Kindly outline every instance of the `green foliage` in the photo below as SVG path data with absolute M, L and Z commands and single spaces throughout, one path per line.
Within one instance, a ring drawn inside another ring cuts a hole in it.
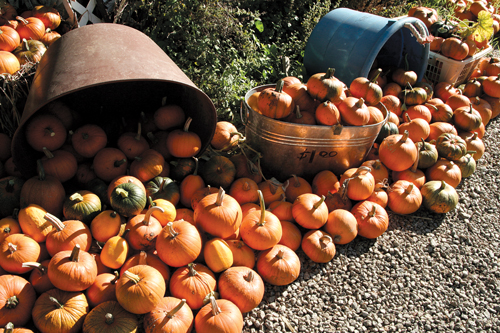
M 217 109 L 219 120 L 228 120 L 238 124 L 240 119 L 239 114 L 241 101 L 246 92 L 257 86 L 272 83 L 287 75 L 293 75 L 303 79 L 305 72 L 302 61 L 307 38 L 320 18 L 333 9 L 332 1 L 293 0 L 289 1 L 245 0 L 123 0 L 115 11 L 114 22 L 131 26 L 143 32 L 153 39 L 196 85 L 210 97 Z

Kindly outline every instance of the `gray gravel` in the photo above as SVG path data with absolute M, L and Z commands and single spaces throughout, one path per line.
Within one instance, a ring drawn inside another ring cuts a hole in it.
M 457 189 L 461 200 L 454 211 L 445 215 L 432 214 L 423 208 L 410 216 L 401 216 L 390 213 L 390 222 L 388 231 L 374 241 L 358 237 L 350 244 L 337 246 L 337 253 L 333 260 L 326 264 L 314 264 L 299 250 L 302 268 L 299 278 L 293 283 L 284 287 L 277 287 L 266 284 L 266 293 L 260 306 L 244 316 L 245 327 L 244 332 L 494 332 L 500 332 L 500 203 L 500 116 L 488 123 L 485 138 L 486 152 L 478 162 L 478 169 L 471 177 L 464 179 Z

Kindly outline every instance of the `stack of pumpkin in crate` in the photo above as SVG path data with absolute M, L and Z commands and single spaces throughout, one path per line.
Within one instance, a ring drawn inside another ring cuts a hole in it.
M 26 11 L 18 15 L 16 8 L 9 4 L 5 4 L 1 6 L 0 25 L 0 65 L 0 74 L 14 74 L 20 70 L 22 65 L 29 63 L 34 64 L 38 63 L 48 47 L 56 40 L 62 36 L 57 30 L 61 23 L 61 15 L 55 7 L 40 5 L 35 7 L 30 11 Z

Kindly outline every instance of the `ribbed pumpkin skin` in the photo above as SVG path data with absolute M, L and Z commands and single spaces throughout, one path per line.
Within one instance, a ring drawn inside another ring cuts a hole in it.
M 0 278 L 0 327 L 5 327 L 10 321 L 16 326 L 23 326 L 31 319 L 31 311 L 36 299 L 36 293 L 32 285 L 23 277 L 16 275 L 2 275 Z M 13 297 L 17 298 L 18 303 L 13 308 L 9 305 Z
M 373 202 L 361 201 L 352 207 L 351 212 L 355 217 L 358 223 L 358 235 L 371 239 L 377 238 L 381 235 L 387 230 L 389 222 L 389 218 L 387 213 L 385 209 L 381 206 Z
M 196 227 L 187 221 L 177 221 L 166 225 L 157 237 L 156 242 L 156 248 L 159 258 L 168 265 L 174 267 L 179 267 L 184 266 L 194 261 L 200 254 L 202 250 L 202 239 L 200 233 Z
M 277 244 L 273 248 L 260 252 L 257 261 L 256 267 L 263 280 L 273 285 L 279 286 L 288 285 L 297 279 L 300 273 L 301 264 L 297 255 L 294 251 L 283 245 Z
M 242 220 L 242 214 L 241 207 L 235 199 L 226 194 L 221 201 L 220 205 L 217 204 L 219 193 L 214 193 L 208 195 L 199 201 L 194 212 L 194 218 L 196 223 L 206 232 L 214 236 L 222 238 L 226 238 L 232 235 L 240 227 Z
M 217 281 L 214 274 L 207 266 L 200 264 L 190 264 L 187 266 L 178 268 L 172 275 L 169 284 L 169 289 L 172 295 L 173 296 L 182 299 L 186 299 L 188 305 L 192 310 L 200 309 L 203 305 L 203 300 L 207 294 L 217 289 Z
M 443 157 L 450 160 L 457 160 L 466 154 L 467 150 L 467 145 L 464 139 L 456 135 L 449 133 L 442 133 L 437 139 L 435 145 L 440 157 Z
M 195 317 L 195 330 L 199 333 L 224 333 L 241 332 L 243 328 L 243 317 L 240 310 L 235 304 L 228 300 L 222 299 L 215 300 L 215 301 L 220 309 L 220 313 L 216 315 L 213 315 L 212 304 L 209 303 L 202 308 Z
M 165 281 L 159 271 L 154 268 L 147 265 L 139 265 L 131 267 L 131 268 L 127 271 L 138 276 L 139 282 L 135 283 L 124 274 L 118 279 L 116 286 L 116 292 L 117 300 L 124 309 L 135 314 L 144 314 L 152 311 L 165 295 L 166 289 Z
M 444 181 L 435 180 L 437 181 L 429 181 L 422 186 L 421 192 L 423 199 L 423 203 L 424 207 L 435 213 L 439 213 L 443 214 L 448 212 L 454 210 L 458 203 L 459 198 L 457 193 L 455 189 Z
M 66 219 L 79 220 L 89 225 L 93 219 L 101 212 L 101 202 L 99 197 L 95 194 L 89 191 L 85 190 L 81 190 L 76 192 L 65 200 L 63 207 L 63 214 Z
M 61 251 L 54 255 L 49 263 L 48 270 L 49 279 L 54 285 L 58 289 L 70 292 L 76 292 L 85 290 L 93 284 L 97 276 L 97 265 L 93 256 L 87 252 L 81 250 L 78 255 L 78 261 L 71 261 L 72 251 Z
M 67 292 L 54 288 L 44 293 L 38 297 L 33 308 L 32 313 L 33 322 L 40 332 L 45 333 L 59 332 L 64 333 L 77 333 L 81 331 L 85 317 L 90 309 L 84 293 L 80 292 Z M 56 299 L 63 307 L 59 306 L 56 302 L 52 301 L 51 298 Z
M 121 215 L 125 217 L 130 217 L 139 214 L 144 208 L 146 206 L 147 200 L 145 192 L 142 188 L 137 185 L 133 183 L 122 183 L 115 188 L 112 192 L 110 197 L 111 207 L 115 210 Z M 126 192 L 126 194 L 122 195 L 120 194 Z
M 169 314 L 181 304 L 182 300 L 175 297 L 164 297 L 154 310 L 145 315 L 144 320 L 144 329 L 146 333 L 180 332 L 191 332 L 194 324 L 194 319 L 193 312 L 185 302 L 170 318 Z
M 386 137 L 380 145 L 379 150 L 379 158 L 384 165 L 391 170 L 396 171 L 402 171 L 411 167 L 416 160 L 418 152 L 412 140 L 408 138 L 408 131 L 403 134 L 396 134 Z
M 236 266 L 228 269 L 221 274 L 218 281 L 219 285 L 219 292 L 222 298 L 230 300 L 239 308 L 242 313 L 245 313 L 250 311 L 259 305 L 263 298 L 265 289 L 263 280 L 255 271 L 247 267 L 240 267 Z
M 134 333 L 137 331 L 139 323 L 137 316 L 127 311 L 116 301 L 107 301 L 98 305 L 91 310 L 85 318 L 83 325 L 83 333 Z M 113 323 L 107 324 L 105 316 L 108 314 L 112 314 L 113 318 Z

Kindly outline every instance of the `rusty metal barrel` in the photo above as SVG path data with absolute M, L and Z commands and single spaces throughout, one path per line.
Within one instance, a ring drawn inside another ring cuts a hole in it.
M 41 153 L 34 150 L 29 146 L 25 138 L 25 125 L 33 115 L 43 111 L 51 102 L 61 101 L 78 114 L 85 123 L 96 123 L 104 125 L 108 135 L 112 135 L 116 124 L 120 124 L 123 117 L 143 112 L 153 112 L 162 105 L 162 101 L 166 96 L 167 102 L 181 106 L 187 117 L 194 118 L 189 129 L 199 135 L 203 145 L 199 155 L 207 148 L 214 134 L 217 121 L 216 110 L 210 98 L 194 84 L 164 51 L 149 37 L 136 29 L 123 25 L 107 23 L 82 26 L 65 34 L 50 46 L 39 64 L 32 83 L 19 126 L 14 135 L 12 142 L 13 161 L 19 171 L 27 178 L 36 174 L 36 160 L 41 157 Z
M 251 94 L 276 85 L 264 85 L 252 89 L 246 93 L 242 111 L 242 118 L 245 125 L 246 142 L 254 149 L 260 152 L 263 156 L 260 162 L 265 177 L 274 177 L 283 182 L 294 174 L 310 180 L 319 172 L 323 170 L 330 170 L 338 176 L 350 168 L 357 167 L 364 161 L 378 134 L 388 118 L 389 112 L 384 108 L 384 120 L 378 124 L 359 126 L 342 126 L 341 130 L 334 126 L 295 124 L 267 117 L 253 110 L 247 102 Z

